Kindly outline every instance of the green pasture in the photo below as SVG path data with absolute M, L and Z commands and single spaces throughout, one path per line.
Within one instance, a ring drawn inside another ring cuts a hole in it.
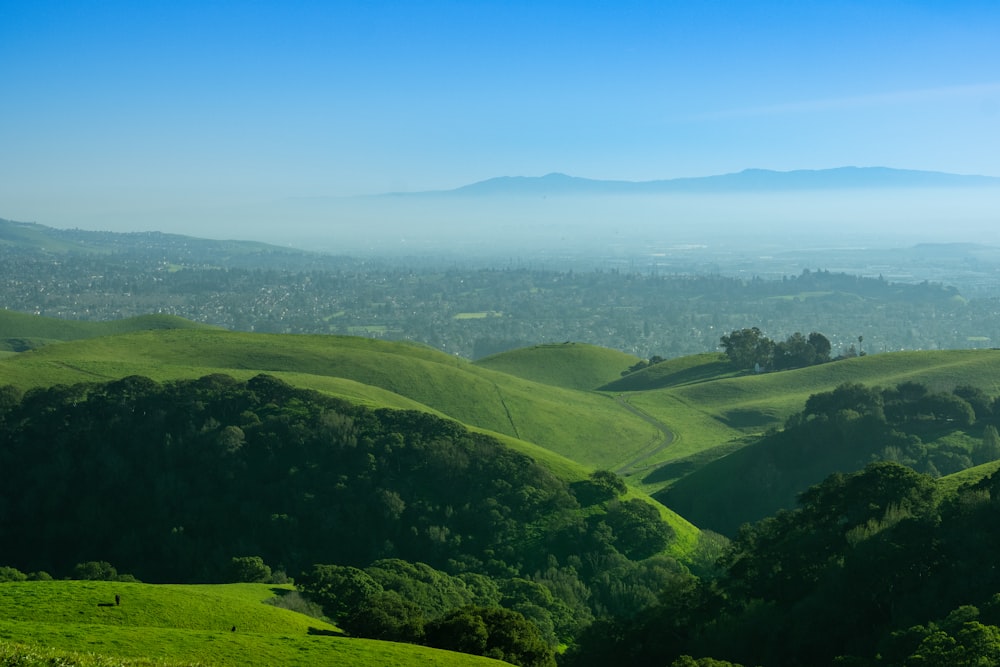
M 846 382 L 885 387 L 912 380 L 925 384 L 935 391 L 950 390 L 959 385 L 974 385 L 991 395 L 1000 395 L 1000 352 L 992 350 L 957 350 L 952 351 L 899 352 L 864 356 L 801 369 L 756 375 L 724 372 L 716 355 L 701 355 L 665 362 L 641 371 L 637 376 L 655 371 L 670 381 L 642 382 L 660 387 L 621 394 L 621 399 L 666 426 L 674 435 L 673 442 L 645 461 L 639 474 L 632 475 L 631 481 L 651 494 L 704 464 L 729 453 L 771 428 L 780 428 L 789 416 L 802 410 L 809 396 L 831 390 Z
M 950 390 L 959 385 L 974 385 L 993 395 L 1000 394 L 1000 352 L 991 350 L 954 350 L 886 353 L 853 358 L 795 370 L 727 378 L 675 388 L 668 390 L 687 404 L 714 416 L 725 425 L 744 433 L 756 433 L 782 424 L 788 416 L 800 410 L 810 395 L 831 390 L 843 383 L 858 383 L 870 386 L 891 386 L 910 380 L 923 383 L 934 391 Z
M 294 373 L 294 383 L 374 405 L 428 409 L 473 426 L 525 440 L 592 467 L 608 467 L 649 441 L 656 429 L 600 395 L 541 384 L 478 366 L 423 346 L 340 336 L 256 334 L 207 329 L 147 331 L 63 343 L 0 359 L 0 382 L 27 387 L 109 380 L 137 373 L 159 381 L 222 372 L 241 378 L 264 372 L 287 378 Z
M 937 482 L 939 490 L 945 495 L 956 492 L 962 486 L 968 484 L 973 484 L 996 473 L 1000 468 L 1000 460 L 997 460 L 976 466 L 948 475 L 938 478 Z
M 0 359 L 0 384 L 12 384 L 22 388 L 105 381 L 138 374 L 161 382 L 222 372 L 241 380 L 266 372 L 299 387 L 314 389 L 364 406 L 428 411 L 500 437 L 569 481 L 582 479 L 594 468 L 612 469 L 628 461 L 660 436 L 658 429 L 602 394 L 548 385 L 482 367 L 420 345 L 341 336 L 256 334 L 210 329 L 139 331 L 138 332 L 66 342 Z M 582 364 L 588 359 L 608 360 L 633 358 L 619 353 L 607 353 L 591 346 L 568 346 Z M 680 533 L 692 527 L 674 514 L 669 520 Z
M 114 379 L 137 373 L 161 381 L 224 373 L 243 380 L 259 373 L 270 373 L 296 386 L 310 388 L 366 406 L 429 411 L 499 437 L 570 481 L 583 478 L 593 469 L 626 470 L 630 484 L 641 492 L 656 493 L 715 459 L 727 456 L 770 428 L 780 427 L 788 416 L 801 410 L 810 395 L 831 390 L 845 381 L 887 387 L 910 379 L 945 391 L 963 383 L 978 386 L 990 395 L 1000 394 L 1000 352 L 989 350 L 906 352 L 869 355 L 796 370 L 755 375 L 735 373 L 723 355 L 714 353 L 668 360 L 622 378 L 621 371 L 638 361 L 631 355 L 582 344 L 541 345 L 496 355 L 473 363 L 421 345 L 347 336 L 258 334 L 184 325 L 184 320 L 156 317 L 115 324 L 131 330 L 60 342 L 18 354 L 0 356 L 0 382 L 22 388 Z M 69 336 L 59 321 L 17 315 L 22 331 L 48 337 Z M 671 522 L 684 528 L 680 517 L 671 517 Z
M 0 341 L 13 338 L 30 339 L 46 342 L 65 341 L 119 334 L 137 331 L 175 329 L 192 329 L 215 328 L 176 316 L 166 315 L 145 315 L 127 319 L 96 322 L 43 317 L 6 310 L 0 310 Z
M 437 666 L 502 664 L 492 660 L 416 646 L 342 637 L 334 626 L 319 620 L 263 603 L 276 594 L 269 585 L 249 584 L 190 586 L 84 581 L 35 581 L 0 584 L 0 647 L 6 642 L 84 655 L 79 665 L 101 664 L 85 654 L 133 659 L 146 658 L 169 664 L 232 665 L 335 665 L 352 664 L 433 665 Z M 114 605 L 114 595 L 121 595 L 121 606 Z M 38 664 L 75 664 L 58 661 Z M 12 661 L 0 664 L 32 664 Z M 12 651 L 9 645 L 0 651 Z
M 591 345 L 576 343 L 563 343 L 532 346 L 490 356 L 476 361 L 475 365 L 544 384 L 570 389 L 593 390 L 621 377 L 621 373 L 640 360 L 633 355 Z
M 740 374 L 732 368 L 725 355 L 720 353 L 702 353 L 663 361 L 636 372 L 631 373 L 601 387 L 601 391 L 627 392 L 652 390 L 711 381 Z
M 486 319 L 492 317 L 498 317 L 503 314 L 495 311 L 482 311 L 480 312 L 469 312 L 457 313 L 451 317 L 452 319 L 459 320 Z

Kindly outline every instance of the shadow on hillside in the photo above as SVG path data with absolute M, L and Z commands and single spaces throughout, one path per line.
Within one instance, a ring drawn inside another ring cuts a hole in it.
M 310 600 L 297 590 L 284 588 L 273 587 L 271 590 L 275 597 L 265 600 L 264 603 L 308 616 L 323 621 L 328 621 L 323 612 L 322 606 Z M 317 629 L 317 633 L 322 632 Z M 343 634 L 334 632 L 333 634 Z
M 678 461 L 672 462 L 658 467 L 641 479 L 644 484 L 656 484 L 680 479 L 701 467 L 698 463 L 690 459 L 683 459 Z
M 641 391 L 706 382 L 733 375 L 732 365 L 727 361 L 714 361 L 672 373 L 660 374 L 656 365 L 626 376 L 600 387 L 598 391 Z
M 307 630 L 308 635 L 325 636 L 336 636 L 340 637 L 345 636 L 345 633 L 338 631 L 318 628 L 310 626 Z
M 778 425 L 778 421 L 772 413 L 763 410 L 741 409 L 736 409 L 725 413 L 723 420 L 726 425 L 732 428 L 737 429 L 760 428 Z
M 642 478 L 643 484 L 659 484 L 677 481 L 707 465 L 743 447 L 746 443 L 737 441 L 710 448 L 687 457 L 676 460 L 657 467 Z

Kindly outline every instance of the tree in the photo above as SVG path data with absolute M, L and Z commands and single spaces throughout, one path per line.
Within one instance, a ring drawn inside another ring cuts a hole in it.
M 972 456 L 973 462 L 977 465 L 995 460 L 1000 458 L 1000 435 L 994 425 L 990 424 L 985 427 L 983 433 L 982 442 L 974 446 L 972 452 Z
M 354 608 L 341 618 L 339 625 L 354 637 L 413 643 L 420 643 L 424 634 L 424 620 L 420 607 L 395 591 L 382 590 L 368 597 L 363 604 Z
M 828 338 L 822 334 L 817 332 L 811 332 L 808 337 L 808 342 L 815 352 L 815 363 L 824 363 L 830 360 L 830 355 L 832 346 Z
M 230 580 L 233 582 L 262 583 L 270 581 L 272 575 L 271 568 L 265 564 L 262 558 L 258 556 L 247 556 L 243 557 L 233 557 L 230 563 Z
M 95 580 L 114 581 L 119 577 L 116 568 L 109 563 L 104 561 L 88 561 L 76 565 L 73 570 L 75 579 L 84 580 Z
M 730 361 L 739 369 L 751 369 L 758 365 L 765 367 L 769 365 L 774 348 L 774 342 L 763 335 L 759 328 L 753 327 L 734 331 L 721 337 L 720 344 Z
M 779 370 L 804 367 L 812 365 L 816 362 L 816 353 L 814 348 L 801 333 L 796 332 L 783 342 L 777 343 L 773 350 L 773 368 Z
M 650 504 L 638 499 L 630 499 L 623 501 L 616 501 L 611 504 L 606 515 L 606 522 L 614 532 L 616 549 L 630 559 L 641 560 L 660 552 L 665 548 L 673 534 L 673 530 L 663 519 L 657 509 Z
M 555 667 L 556 663 L 553 652 L 534 625 L 527 621 L 522 614 L 508 609 L 468 606 L 454 611 L 437 621 L 428 624 L 426 628 L 426 643 L 437 648 L 478 654 L 525 667 Z
M 332 618 L 339 619 L 363 605 L 376 594 L 382 591 L 382 587 L 364 571 L 351 566 L 317 564 L 311 569 L 301 574 L 297 580 L 297 587 L 311 600 L 321 605 L 326 615 Z

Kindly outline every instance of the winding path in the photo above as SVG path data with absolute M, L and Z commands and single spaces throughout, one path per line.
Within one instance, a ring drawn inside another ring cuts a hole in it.
M 662 436 L 651 450 L 645 452 L 636 458 L 617 468 L 614 472 L 624 477 L 640 471 L 642 463 L 660 452 L 674 442 L 675 434 L 667 425 L 631 404 L 620 394 L 614 397 L 618 403 L 627 410 L 659 430 Z

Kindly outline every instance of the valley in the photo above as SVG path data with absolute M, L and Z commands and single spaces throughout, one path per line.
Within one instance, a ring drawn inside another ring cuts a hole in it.
M 596 665 L 617 644 L 602 631 L 635 638 L 653 623 L 676 628 L 677 644 L 652 649 L 672 661 L 697 651 L 743 664 L 781 664 L 789 658 L 752 651 L 731 633 L 722 644 L 712 625 L 677 625 L 685 615 L 726 615 L 741 628 L 752 628 L 754 612 L 783 616 L 795 601 L 762 589 L 762 569 L 741 570 L 741 562 L 794 558 L 793 551 L 765 554 L 767 539 L 798 550 L 788 533 L 824 520 L 821 505 L 801 505 L 825 488 L 849 488 L 853 504 L 882 488 L 897 489 L 861 517 L 844 510 L 844 528 L 815 528 L 846 554 L 824 566 L 832 581 L 859 553 L 916 521 L 959 520 L 956 503 L 990 496 L 990 476 L 1000 459 L 994 404 L 1000 391 L 1000 354 L 991 348 L 993 297 L 965 298 L 954 286 L 810 270 L 782 279 L 455 267 L 399 269 L 232 242 L 223 253 L 216 242 L 78 233 L 54 246 L 63 233 L 22 225 L 6 235 L 4 282 L 10 303 L 37 306 L 0 311 L 0 461 L 25 475 L 0 502 L 0 526 L 11 575 L 45 570 L 66 577 L 75 563 L 107 560 L 148 582 L 221 582 L 229 558 L 259 555 L 318 601 L 340 576 L 375 581 L 367 606 L 321 614 L 357 636 L 448 647 L 441 628 L 498 607 L 527 618 L 545 650 L 517 664 Z M 719 336 L 741 326 L 761 326 L 776 339 L 793 330 L 829 333 L 835 359 L 815 365 L 760 373 L 738 369 L 719 348 Z M 424 602 L 414 587 L 421 577 L 466 591 L 445 606 Z M 932 617 L 886 616 L 871 626 L 882 634 L 945 615 L 953 609 L 920 603 Z M 948 604 L 971 604 L 989 621 L 989 598 L 947 595 Z M 831 647 L 814 665 L 845 653 L 871 654 L 873 644 Z M 172 489 L 194 489 L 211 512 L 172 499 Z M 114 652 L 117 640 L 85 627 L 87 640 Z M 55 625 L 33 642 L 68 649 Z M 295 293 L 342 314 L 320 318 Z M 92 523 L 122 501 L 135 513 Z M 849 391 L 866 388 L 839 408 L 817 409 Z M 0 627 L 8 641 L 25 635 L 13 619 Z M 359 331 L 330 323 L 345 318 L 369 322 Z M 227 314 L 239 311 L 254 324 L 236 328 Z M 921 319 L 920 333 L 888 324 Z M 147 492 L 133 497 L 117 486 L 129 481 Z M 137 640 L 149 656 L 160 639 Z M 239 308 L 254 293 L 272 300 Z M 947 578 L 943 560 L 926 571 Z M 380 621 L 354 612 L 379 609 Z

